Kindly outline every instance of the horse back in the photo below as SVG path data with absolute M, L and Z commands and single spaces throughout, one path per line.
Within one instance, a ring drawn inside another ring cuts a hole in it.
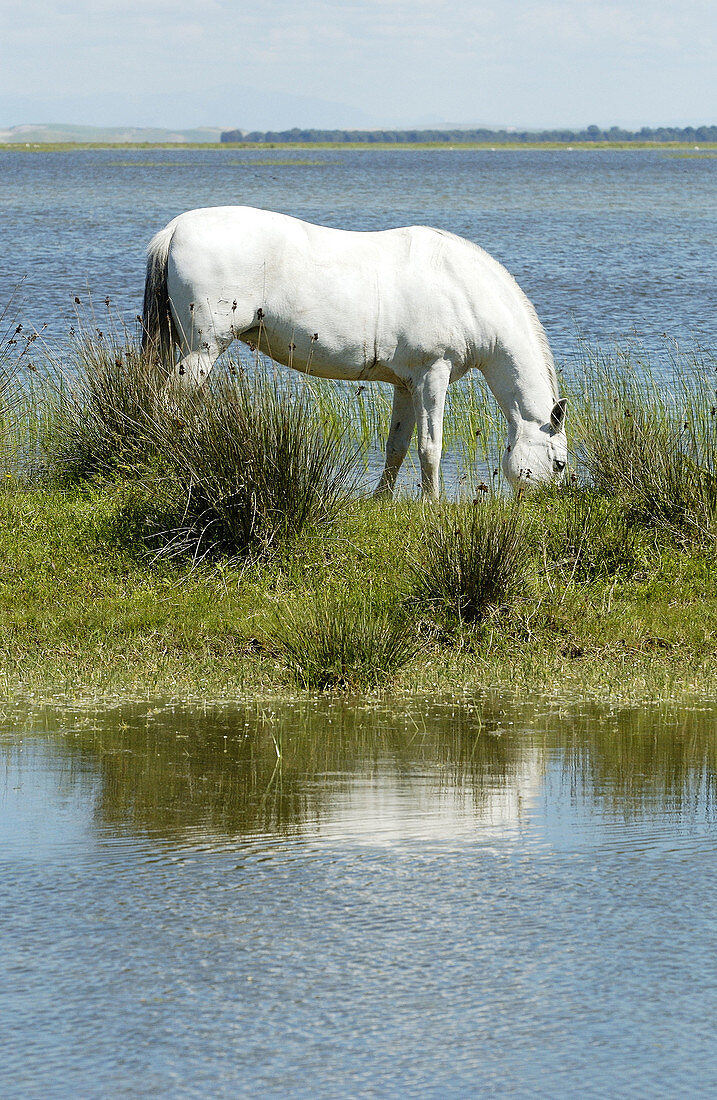
M 491 279 L 480 249 L 457 237 L 422 225 L 372 232 L 360 232 L 319 226 L 282 214 L 245 207 L 222 207 L 190 211 L 175 220 L 168 266 L 169 293 L 175 310 L 193 306 L 193 319 L 220 335 L 226 345 L 233 337 L 254 338 L 259 331 L 265 331 L 272 357 L 299 366 L 308 359 L 319 372 L 323 362 L 328 374 L 343 365 L 350 377 L 359 377 L 369 366 L 380 373 L 380 364 L 397 364 L 398 360 L 429 361 L 442 357 L 465 361 L 482 327 L 476 311 L 492 296 Z

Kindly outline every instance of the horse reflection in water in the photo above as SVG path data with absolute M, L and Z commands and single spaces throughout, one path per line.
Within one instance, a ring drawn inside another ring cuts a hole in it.
M 353 232 L 318 226 L 281 214 L 245 207 L 215 207 L 179 214 L 149 244 L 143 315 L 144 346 L 157 349 L 182 384 L 203 384 L 219 355 L 236 339 L 266 351 L 273 360 L 312 375 L 355 382 L 382 381 L 395 387 L 385 466 L 375 493 L 391 494 L 415 428 L 425 497 L 438 496 L 444 409 L 448 386 L 473 369 L 481 370 L 508 424 L 508 438 L 501 466 L 513 489 L 561 477 L 566 466 L 565 401 L 559 396 L 555 369 L 547 338 L 532 304 L 506 269 L 476 244 L 435 228 L 415 226 L 376 232 Z
M 439 770 L 426 769 L 410 774 L 397 774 L 395 769 L 376 767 L 371 775 L 352 777 L 327 801 L 316 821 L 307 823 L 318 841 L 376 847 L 389 847 L 406 842 L 436 843 L 495 842 L 508 847 L 519 836 L 520 830 L 533 826 L 544 782 L 545 764 L 543 752 L 536 746 L 532 746 L 524 753 L 520 753 L 502 771 L 482 776 L 479 781 L 463 785 L 445 781 Z

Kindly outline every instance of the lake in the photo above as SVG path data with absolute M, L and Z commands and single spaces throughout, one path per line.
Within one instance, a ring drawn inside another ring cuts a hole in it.
M 370 700 L 312 700 L 260 705 L 120 705 L 105 711 L 66 706 L 6 712 L 0 728 L 0 850 L 3 1052 L 0 1087 L 3 1097 L 170 1097 L 503 1096 L 666 1097 L 713 1094 L 717 1088 L 715 935 L 717 903 L 716 709 L 671 711 L 668 705 L 620 710 L 537 701 L 521 705 L 489 699 L 409 700 L 390 709 Z
M 590 343 L 638 338 L 658 358 L 669 343 L 714 345 L 717 262 L 717 157 L 694 151 L 552 151 L 233 149 L 161 149 L 1 153 L 0 158 L 0 221 L 4 246 L 0 269 L 0 309 L 14 295 L 11 312 L 28 327 L 48 325 L 45 335 L 56 350 L 75 321 L 74 296 L 80 297 L 83 320 L 91 327 L 107 328 L 105 296 L 130 327 L 141 308 L 145 247 L 151 236 L 178 212 L 201 206 L 240 203 L 273 209 L 329 225 L 366 231 L 416 223 L 436 225 L 478 242 L 507 266 L 537 307 L 559 361 L 569 367 L 581 338 Z M 94 323 L 87 305 L 90 295 L 94 302 Z

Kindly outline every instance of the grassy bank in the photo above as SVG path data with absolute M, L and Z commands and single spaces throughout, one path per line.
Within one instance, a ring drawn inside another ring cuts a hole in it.
M 0 494 L 0 689 L 5 698 L 66 696 L 104 698 L 253 699 L 308 690 L 456 695 L 498 691 L 613 700 L 717 698 L 717 449 L 712 356 L 677 369 L 670 390 L 630 357 L 587 356 L 584 378 L 571 395 L 574 463 L 565 485 L 507 502 L 497 480 L 466 482 L 461 499 L 428 509 L 413 499 L 377 502 L 367 497 L 361 455 L 385 434 L 387 409 L 381 390 L 323 386 L 296 377 L 287 385 L 261 370 L 253 377 L 238 363 L 201 395 L 166 394 L 157 367 L 132 347 L 79 342 L 63 375 L 36 376 L 32 391 L 6 380 L 2 487 Z M 451 396 L 449 446 L 470 465 L 494 467 L 497 427 L 491 408 L 471 386 Z
M 180 698 L 241 698 L 295 691 L 295 681 L 275 642 L 276 622 L 304 612 L 308 603 L 349 591 L 369 596 L 374 605 L 391 607 L 411 594 L 407 563 L 422 559 L 426 518 L 414 502 L 395 505 L 356 500 L 328 530 L 308 534 L 285 556 L 251 564 L 222 561 L 200 564 L 148 559 L 126 528 L 127 487 L 117 483 L 71 489 L 5 490 L 1 496 L 0 666 L 2 694 L 145 697 L 159 695 Z M 471 693 L 487 689 L 615 699 L 717 695 L 717 598 L 714 550 L 660 546 L 645 535 L 638 550 L 638 566 L 630 577 L 608 574 L 589 580 L 571 578 L 572 566 L 540 565 L 544 549 L 537 543 L 529 585 L 508 609 L 491 613 L 478 629 L 468 624 L 447 626 L 435 617 L 416 611 L 411 623 L 419 645 L 410 662 L 389 681 L 392 692 Z

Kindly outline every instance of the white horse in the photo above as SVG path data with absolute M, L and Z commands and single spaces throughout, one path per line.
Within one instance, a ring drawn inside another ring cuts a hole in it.
M 307 223 L 285 215 L 246 207 L 220 207 L 187 211 L 170 222 L 149 243 L 143 314 L 143 346 L 157 348 L 171 363 L 175 377 L 193 385 L 204 383 L 216 359 L 236 338 L 262 350 L 277 361 L 311 375 L 360 382 L 378 380 L 395 386 L 385 465 L 376 494 L 391 493 L 416 426 L 424 496 L 438 496 L 444 407 L 448 385 L 476 367 L 482 372 L 508 423 L 508 440 L 501 465 L 513 488 L 561 477 L 566 466 L 565 401 L 559 397 L 555 369 L 547 338 L 531 303 L 505 268 L 475 244 L 438 229 L 416 226 L 373 232 L 343 231 Z

